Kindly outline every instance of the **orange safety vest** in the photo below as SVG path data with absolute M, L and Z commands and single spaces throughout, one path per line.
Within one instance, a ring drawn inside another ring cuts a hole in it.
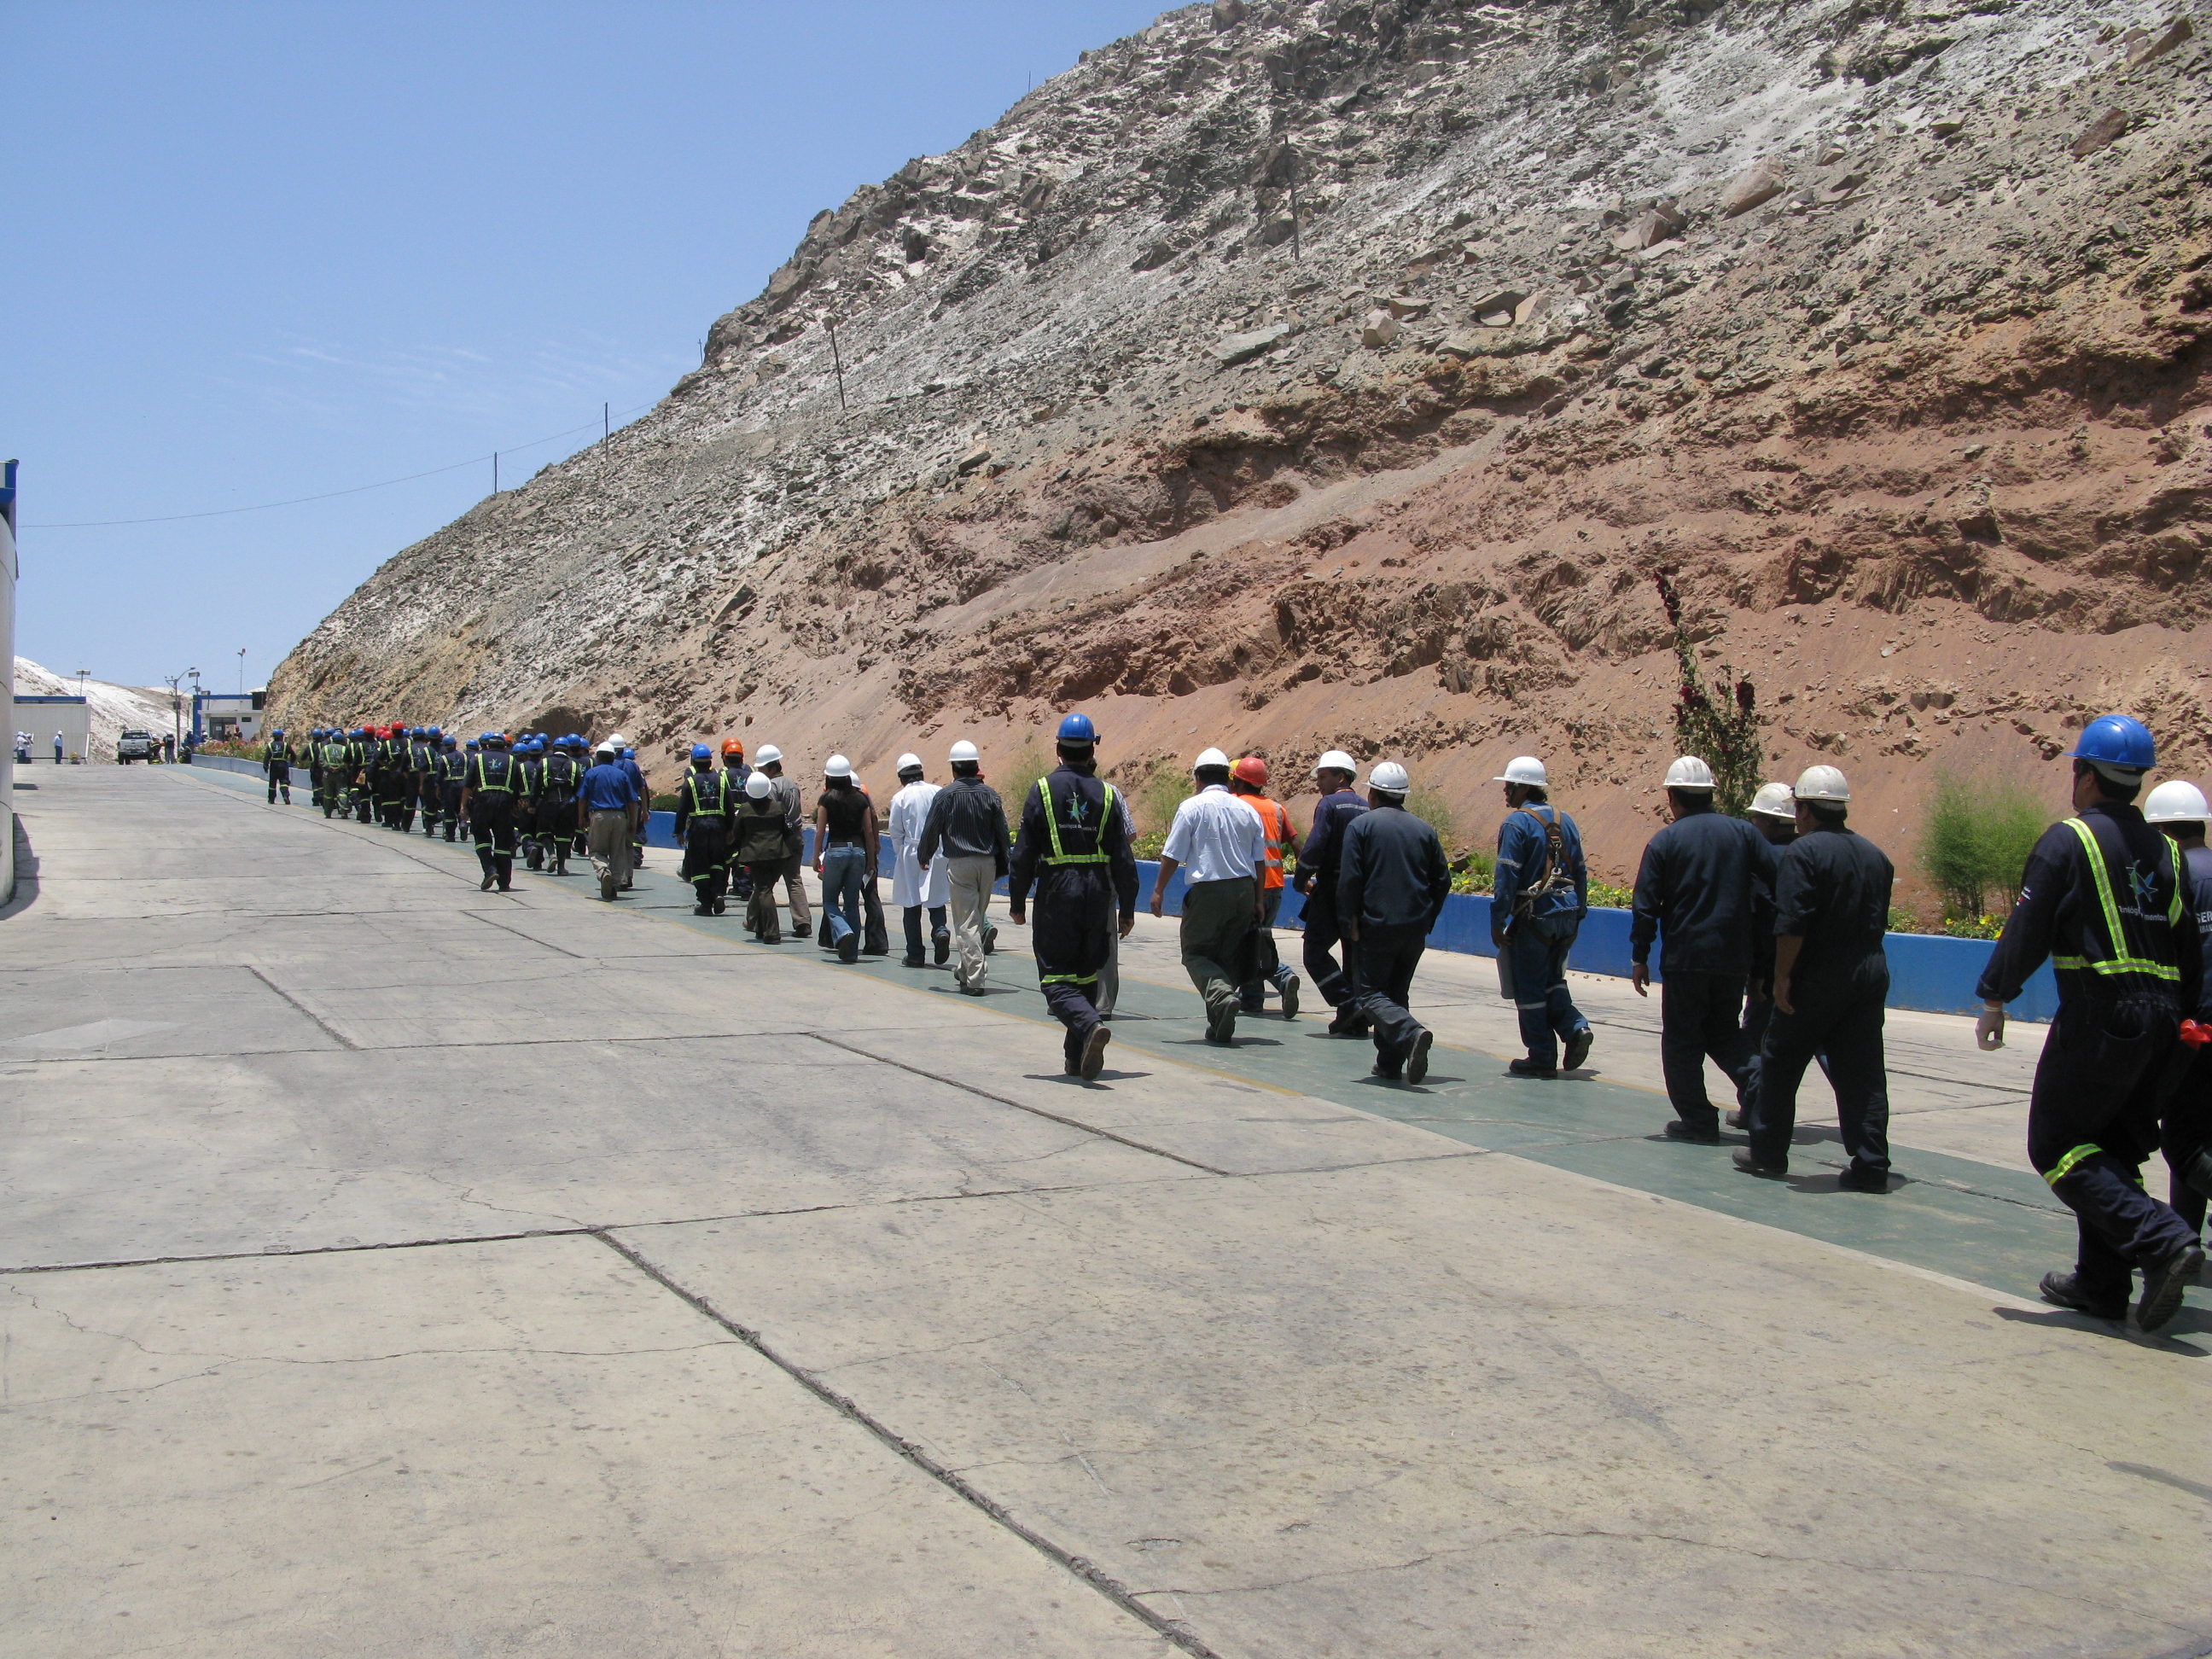
M 1267 868 L 1262 890 L 1279 889 L 1285 885 L 1282 848 L 1291 832 L 1288 813 L 1283 806 L 1263 796 L 1244 795 L 1239 797 L 1259 815 L 1263 830 Z

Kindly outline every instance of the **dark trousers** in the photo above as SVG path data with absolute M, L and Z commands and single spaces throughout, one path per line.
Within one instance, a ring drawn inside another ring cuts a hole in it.
M 1579 919 L 1534 921 L 1516 918 L 1505 943 L 1511 957 L 1520 1035 L 1532 1060 L 1545 1068 L 1557 1065 L 1559 1043 L 1587 1029 L 1588 1022 L 1573 1004 L 1565 981 L 1567 959 L 1579 930 Z
M 1185 889 L 1179 933 L 1182 961 L 1212 1015 L 1224 1003 L 1240 1004 L 1240 987 L 1250 974 L 1255 915 L 1254 879 L 1249 876 L 1188 884 Z
M 2170 1007 L 2062 1004 L 2039 1060 L 2030 1103 L 2027 1149 L 2031 1163 L 2076 1216 L 2079 1243 L 2076 1269 L 2082 1291 L 2098 1298 L 2125 1300 L 2130 1290 L 2130 1268 L 2160 1262 L 2194 1242 L 2195 1234 L 2172 1208 L 2149 1197 L 2142 1184 L 2141 1166 L 2159 1142 L 2157 1085 L 2175 1038 L 2178 1018 Z
M 903 906 L 903 921 L 906 956 L 910 959 L 919 960 L 924 957 L 923 906 Z M 939 905 L 927 908 L 931 941 L 947 936 L 946 906 Z
M 434 836 L 443 814 L 443 789 L 434 780 L 419 781 L 416 792 L 419 803 L 426 837 Z
M 694 886 L 696 904 L 709 909 L 722 899 L 726 886 L 727 840 L 722 820 L 693 818 L 687 823 L 681 878 Z
M 1387 1072 L 1395 1073 L 1404 1063 L 1423 1027 L 1408 1012 L 1411 983 L 1425 947 L 1426 927 L 1418 923 L 1401 927 L 1363 927 L 1358 942 L 1346 946 L 1351 957 L 1352 1007 L 1370 1023 L 1378 1060 Z
M 751 878 L 751 890 L 746 914 L 747 926 L 756 937 L 768 942 L 781 942 L 781 918 L 775 897 L 775 884 L 783 868 L 784 861 L 780 858 L 750 864 L 747 867 Z
M 1792 989 L 1793 1014 L 1775 1007 L 1769 1018 L 1760 1054 L 1758 1091 L 1747 1119 L 1752 1152 L 1765 1163 L 1786 1165 L 1796 1120 L 1797 1091 L 1816 1051 L 1826 1051 L 1844 1145 L 1856 1173 L 1884 1174 L 1889 1167 L 1887 1138 L 1888 1109 L 1882 1031 L 1889 978 L 1886 958 L 1876 957 L 1841 970 L 1798 978 Z
M 1342 939 L 1333 885 L 1326 878 L 1317 880 L 1305 897 L 1303 913 L 1304 929 L 1303 961 L 1309 981 L 1316 993 L 1334 1008 L 1341 1008 L 1352 999 L 1352 991 L 1348 974 L 1333 953 Z
M 2206 1219 L 2212 1179 L 2212 1050 L 2189 1048 L 2177 1043 L 2174 1055 L 2167 1064 L 2161 1089 L 2160 1141 L 2170 1171 L 2169 1204 L 2192 1231 L 2201 1233 Z
M 562 795 L 548 795 L 538 801 L 536 822 L 537 838 L 544 858 L 550 860 L 555 870 L 564 872 L 576 816 L 574 799 Z
M 1245 1010 L 1255 1012 L 1263 1007 L 1266 989 L 1271 986 L 1279 993 L 1286 982 L 1295 977 L 1281 963 L 1273 932 L 1286 887 L 1265 888 L 1262 893 L 1263 914 L 1255 933 L 1255 976 L 1240 988 Z
M 518 841 L 512 810 L 487 811 L 483 805 L 472 806 L 471 826 L 476 850 L 484 873 L 495 878 L 499 889 L 506 891 L 511 885 L 513 859 Z
M 1071 1073 L 1079 1071 L 1091 1031 L 1103 1024 L 1096 1006 L 1097 986 L 1096 979 L 1087 981 L 1060 981 L 1045 984 L 1042 988 L 1049 1010 L 1064 1025 L 1063 1054 L 1064 1068 Z
M 1030 929 L 1032 950 L 1048 1007 L 1064 1026 L 1063 1059 L 1067 1069 L 1077 1070 L 1091 1031 L 1102 1023 L 1098 1010 L 1099 979 L 1117 923 L 1118 911 L 1111 881 L 1102 866 L 1048 867 L 1042 875 L 1031 898 Z M 1248 883 L 1243 892 L 1248 922 L 1250 890 Z
M 1708 1093 L 1704 1061 L 1709 1054 L 1741 1091 L 1750 1055 L 1750 1040 L 1742 1020 L 1747 975 L 1670 969 L 1661 985 L 1662 1071 L 1670 1102 L 1679 1119 L 1701 1128 L 1717 1127 L 1717 1112 Z
M 445 826 L 445 839 L 451 842 L 457 838 L 460 817 L 459 805 L 463 786 L 458 782 L 448 782 L 440 786 Z

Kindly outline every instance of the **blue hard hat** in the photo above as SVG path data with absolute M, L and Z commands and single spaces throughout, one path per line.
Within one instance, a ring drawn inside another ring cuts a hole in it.
M 634 747 L 625 747 L 621 752 L 623 758 L 634 758 L 635 752 Z
M 468 751 L 474 752 L 479 750 L 481 744 L 477 739 L 469 739 L 465 746 Z
M 2147 771 L 2155 764 L 2155 744 L 2150 731 L 2139 721 L 2124 714 L 2106 714 L 2089 721 L 2068 756 L 2124 772 L 2137 773 Z
M 706 744 L 695 744 L 690 750 L 690 757 L 694 761 L 705 760 L 711 761 L 713 757 L 713 750 Z
M 283 737 L 284 733 L 283 728 L 273 728 L 271 735 L 275 737 Z
M 442 738 L 442 747 L 448 750 L 455 749 L 458 745 L 457 739 L 450 735 Z
M 443 734 L 441 727 L 434 725 L 426 727 L 426 735 L 434 738 L 441 738 Z
M 1087 714 L 1078 712 L 1066 715 L 1060 723 L 1057 733 L 1057 740 L 1065 743 L 1096 743 L 1097 737 L 1097 730 Z

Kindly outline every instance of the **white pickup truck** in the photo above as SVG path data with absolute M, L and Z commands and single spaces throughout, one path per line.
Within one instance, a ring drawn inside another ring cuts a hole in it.
M 127 764 L 135 760 L 152 762 L 158 760 L 160 753 L 159 740 L 145 731 L 125 730 L 119 734 L 117 756 L 118 764 Z

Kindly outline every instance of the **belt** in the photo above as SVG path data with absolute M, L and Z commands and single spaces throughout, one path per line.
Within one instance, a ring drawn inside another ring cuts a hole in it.
M 844 847 L 864 848 L 865 842 L 860 839 L 831 837 L 827 840 L 826 845 L 833 847 Z

